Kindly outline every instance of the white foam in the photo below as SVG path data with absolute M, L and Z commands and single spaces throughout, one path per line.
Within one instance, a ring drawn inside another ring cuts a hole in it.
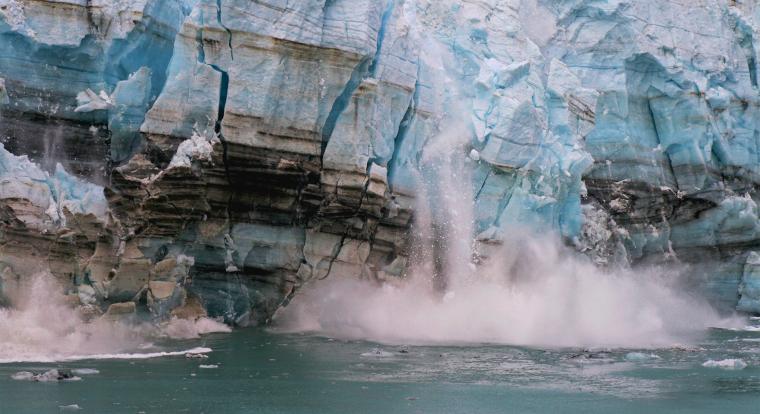
M 221 323 L 204 317 L 196 321 L 173 321 L 166 325 L 166 332 L 152 324 L 129 324 L 107 318 L 99 318 L 88 322 L 70 305 L 65 302 L 62 289 L 50 274 L 39 274 L 29 278 L 20 286 L 4 286 L 6 293 L 10 293 L 13 308 L 0 309 L 0 363 L 37 362 L 51 362 L 111 359 L 143 359 L 211 352 L 210 348 L 194 348 L 189 350 L 173 351 L 153 350 L 147 343 L 149 338 L 166 337 L 196 338 L 201 335 L 213 332 L 229 332 L 231 328 Z M 173 331 L 183 332 L 185 335 L 172 335 Z
M 741 370 L 747 367 L 747 363 L 740 359 L 725 359 L 723 360 L 709 360 L 702 364 L 703 367 L 712 368 L 716 368 L 730 370 Z
M 202 369 L 217 369 L 219 366 L 215 364 L 208 364 L 206 365 L 199 365 L 199 368 Z
M 28 363 L 32 362 L 39 363 L 66 362 L 84 360 L 134 360 L 151 359 L 163 357 L 179 356 L 183 356 L 187 354 L 205 354 L 214 351 L 210 348 L 202 347 L 197 347 L 192 349 L 177 351 L 171 351 L 144 353 L 124 353 L 102 354 L 94 354 L 72 355 L 56 357 L 56 356 L 47 357 L 43 356 L 26 358 L 14 358 L 0 359 L 0 363 Z
M 55 281 L 54 277 L 48 274 L 39 274 L 25 278 L 19 286 L 4 285 L 4 292 L 10 296 L 13 308 L 0 308 L 0 363 L 28 361 L 55 361 L 90 355 L 121 352 L 136 348 L 141 343 L 145 342 L 146 326 L 133 326 L 100 318 L 87 322 L 76 309 L 66 302 L 62 294 L 63 290 Z

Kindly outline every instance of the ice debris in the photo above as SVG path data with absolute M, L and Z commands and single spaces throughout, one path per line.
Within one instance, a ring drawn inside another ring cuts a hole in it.
M 102 89 L 98 95 L 89 88 L 84 91 L 79 93 L 77 96 L 77 102 L 79 106 L 75 108 L 75 112 L 89 112 L 99 110 L 106 110 L 114 106 L 112 98 L 104 91 Z
M 716 368 L 728 370 L 741 370 L 747 367 L 749 365 L 741 359 L 725 359 L 723 360 L 709 360 L 703 363 L 702 366 L 708 368 Z
M 650 360 L 657 359 L 661 359 L 658 355 L 650 353 L 635 352 L 631 352 L 625 355 L 625 359 L 632 362 L 637 362 Z
M 90 368 L 79 368 L 77 369 L 72 369 L 72 374 L 79 375 L 95 375 L 100 373 L 100 371 L 96 369 Z
M 60 371 L 57 369 L 52 369 L 41 373 L 35 373 L 27 371 L 22 371 L 11 375 L 11 379 L 22 381 L 45 382 L 70 381 L 77 381 L 81 380 L 81 377 L 75 376 L 72 372 L 66 371 Z
M 219 139 L 213 136 L 210 137 L 194 132 L 191 137 L 180 144 L 170 163 L 170 168 L 183 167 L 190 167 L 193 160 L 212 161 L 213 145 L 219 142 Z

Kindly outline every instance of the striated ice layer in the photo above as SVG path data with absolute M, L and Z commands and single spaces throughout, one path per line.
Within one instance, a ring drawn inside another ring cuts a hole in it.
M 124 312 L 134 300 L 159 319 L 206 313 L 240 325 L 264 323 L 306 283 L 328 277 L 394 281 L 419 257 L 420 239 L 430 236 L 432 256 L 461 249 L 474 265 L 498 255 L 496 247 L 524 230 L 555 234 L 603 267 L 675 262 L 690 266 L 691 282 L 705 286 L 722 308 L 759 311 L 754 255 L 760 251 L 756 184 L 760 178 L 760 138 L 757 59 L 760 7 L 752 0 L 698 0 L 682 2 L 607 0 L 258 0 L 158 0 L 74 1 L 0 0 L 0 135 L 10 163 L 0 193 L 2 271 L 14 276 L 45 270 L 72 282 L 80 297 Z M 31 265 L 29 243 L 44 243 L 53 265 Z M 435 262 L 435 274 L 457 273 L 471 263 Z M 66 212 L 75 218 L 92 213 L 97 222 L 70 220 Z

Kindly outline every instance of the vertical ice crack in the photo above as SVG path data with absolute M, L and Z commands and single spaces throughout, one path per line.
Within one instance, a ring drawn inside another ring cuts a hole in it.
M 217 0 L 217 21 L 220 26 L 226 30 L 228 37 L 228 45 L 230 53 L 230 58 L 234 60 L 234 53 L 232 45 L 232 33 L 230 29 L 223 23 L 222 14 L 222 0 Z
M 353 71 L 349 80 L 331 108 L 322 129 L 321 139 L 321 156 L 324 158 L 325 151 L 334 131 L 340 116 L 348 107 L 355 92 L 365 79 L 376 76 L 378 68 L 378 64 L 387 30 L 387 26 L 395 6 L 395 0 L 388 0 L 386 8 L 381 18 L 380 25 L 378 30 L 376 48 L 373 55 L 363 57 Z M 333 4 L 329 0 L 328 4 Z
M 419 102 L 419 95 L 420 85 L 419 80 L 415 83 L 415 87 L 408 107 L 399 125 L 398 130 L 394 139 L 394 148 L 390 159 L 388 162 L 388 183 L 389 187 L 393 192 L 393 186 L 396 170 L 395 165 L 401 152 L 401 148 L 411 128 L 416 116 L 416 112 Z
M 348 106 L 354 93 L 365 78 L 371 63 L 371 57 L 364 57 L 354 69 L 348 82 L 341 93 L 335 101 L 329 113 L 322 130 L 321 155 L 323 159 L 330 139 L 337 124 L 338 119 Z
M 229 145 L 223 134 L 223 120 L 225 115 L 229 88 L 229 73 L 218 65 L 207 62 L 204 46 L 203 29 L 201 28 L 198 32 L 197 38 L 198 48 L 198 59 L 199 63 L 206 65 L 215 71 L 220 74 L 220 81 L 217 110 L 217 116 L 214 122 L 214 131 L 222 146 L 222 160 L 226 178 L 229 185 L 232 186 L 232 178 L 229 166 Z M 232 229 L 231 205 L 235 194 L 233 190 L 229 192 L 226 215 L 230 234 Z M 221 0 L 217 0 L 217 16 L 218 22 L 221 26 Z M 231 33 L 227 28 L 230 38 L 228 45 L 230 48 L 230 54 L 232 59 L 231 38 Z M 201 27 L 203 24 L 203 15 L 201 15 Z
M 663 153 L 666 158 L 667 165 L 670 173 L 673 178 L 677 190 L 679 189 L 678 180 L 673 167 L 671 158 L 666 148 L 662 148 L 662 143 L 656 119 L 651 105 L 651 101 L 649 98 L 647 101 L 647 107 L 650 117 L 652 121 L 652 125 L 656 140 L 657 144 L 661 148 Z
M 346 240 L 348 237 L 348 229 L 346 229 L 342 235 L 340 241 L 333 250 L 328 266 L 326 274 L 318 280 L 323 280 L 329 277 L 332 271 L 334 264 L 341 252 L 343 247 L 345 246 Z
M 381 18 L 381 24 L 378 33 L 375 55 L 369 68 L 369 72 L 372 77 L 377 77 L 378 64 L 383 48 L 383 43 L 385 39 L 388 24 L 393 12 L 395 4 L 395 0 L 388 0 L 387 3 L 386 8 Z

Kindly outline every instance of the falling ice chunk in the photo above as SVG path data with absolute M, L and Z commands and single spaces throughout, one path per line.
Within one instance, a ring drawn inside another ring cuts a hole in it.
M 112 99 L 105 91 L 101 91 L 100 94 L 95 94 L 95 92 L 88 88 L 84 91 L 79 93 L 76 98 L 78 106 L 75 110 L 75 112 L 89 112 L 108 109 L 114 105 Z

